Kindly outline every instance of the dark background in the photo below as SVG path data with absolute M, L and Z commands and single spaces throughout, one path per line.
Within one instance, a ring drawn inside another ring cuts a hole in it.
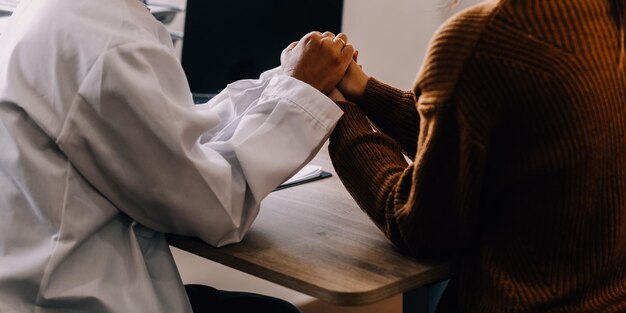
M 257 78 L 261 72 L 280 65 L 280 54 L 287 45 L 313 30 L 324 31 L 340 32 L 343 7 L 343 0 L 188 0 L 182 58 L 182 64 L 187 76 L 192 92 L 209 94 L 218 92 L 233 81 L 246 78 Z

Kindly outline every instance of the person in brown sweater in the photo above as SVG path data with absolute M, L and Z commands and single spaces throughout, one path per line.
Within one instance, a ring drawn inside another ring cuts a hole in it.
M 438 312 L 626 312 L 626 81 L 623 21 L 624 1 L 594 0 L 493 0 L 484 2 L 457 15 L 440 28 L 435 36 L 412 91 L 402 91 L 369 77 L 355 64 L 351 65 L 334 96 L 345 113 L 331 137 L 329 149 L 337 173 L 360 206 L 399 249 L 418 258 L 451 258 L 458 262 L 458 273 L 451 281 L 439 304 Z

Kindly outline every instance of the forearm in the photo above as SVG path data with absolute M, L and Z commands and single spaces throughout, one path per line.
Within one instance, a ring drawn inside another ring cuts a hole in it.
M 58 135 L 57 143 L 72 164 L 91 185 L 119 210 L 143 225 L 158 231 L 198 237 L 211 244 L 218 246 L 241 240 L 258 212 L 259 202 L 276 187 L 312 158 L 341 116 L 341 112 L 331 100 L 312 87 L 296 79 L 283 75 L 266 79 L 240 81 L 229 85 L 221 96 L 204 105 L 192 105 L 190 94 L 184 83 L 184 74 L 178 62 L 166 49 L 156 45 L 130 44 L 112 50 L 98 60 L 86 77 Z
M 401 152 L 401 147 L 386 135 L 372 130 L 363 112 L 356 105 L 348 103 L 340 103 L 340 107 L 344 110 L 344 115 L 337 125 L 330 139 L 329 151 L 335 169 L 347 189 L 364 212 L 365 211 L 381 231 L 395 244 L 404 249 L 404 243 L 399 236 L 394 216 L 394 203 L 388 199 L 395 198 L 397 192 L 406 192 L 395 187 L 402 176 L 406 175 L 408 165 Z
M 359 100 L 358 105 L 375 125 L 380 130 L 398 142 L 411 159 L 415 156 L 417 145 L 417 140 L 419 133 L 420 118 L 416 108 L 416 97 L 413 91 L 404 91 L 385 84 L 371 77 L 367 84 L 364 94 Z
M 405 160 L 397 143 L 384 134 L 372 131 L 362 111 L 355 104 L 341 103 L 344 114 L 331 137 L 329 149 L 335 170 L 357 203 L 392 242 L 401 249 L 415 256 L 424 257 L 448 256 L 454 253 L 457 236 L 455 212 L 452 205 L 454 173 L 455 156 L 444 144 L 429 148 L 427 152 L 422 151 L 421 157 L 409 166 Z

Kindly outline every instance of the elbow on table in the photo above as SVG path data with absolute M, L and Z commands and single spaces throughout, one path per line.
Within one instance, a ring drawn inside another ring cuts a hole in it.
M 259 211 L 259 207 L 257 204 L 256 206 L 249 208 L 244 207 L 238 214 L 227 214 L 222 217 L 219 222 L 212 218 L 208 219 L 204 225 L 196 225 L 196 236 L 200 238 L 203 241 L 215 247 L 220 247 L 241 242 L 244 238 L 251 226 Z
M 416 258 L 437 259 L 449 259 L 454 257 L 458 254 L 459 248 L 456 233 L 450 232 L 426 233 L 413 230 L 403 231 L 397 228 L 394 230 L 390 229 L 386 234 L 389 239 L 401 252 L 412 256 Z M 418 228 L 421 226 L 417 225 L 410 228 Z

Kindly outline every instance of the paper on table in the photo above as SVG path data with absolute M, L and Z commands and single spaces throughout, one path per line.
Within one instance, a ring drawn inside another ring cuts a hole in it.
M 322 168 L 321 166 L 313 165 L 305 165 L 301 170 L 282 184 L 280 185 L 287 185 L 299 182 L 320 176 L 322 172 Z
M 0 0 L 0 17 L 4 17 L 12 15 L 12 14 L 19 2 L 20 1 L 6 0 Z
M 333 176 L 328 172 L 322 170 L 321 166 L 307 165 L 300 171 L 293 176 L 285 182 L 276 188 L 275 191 L 295 186 L 317 180 Z

